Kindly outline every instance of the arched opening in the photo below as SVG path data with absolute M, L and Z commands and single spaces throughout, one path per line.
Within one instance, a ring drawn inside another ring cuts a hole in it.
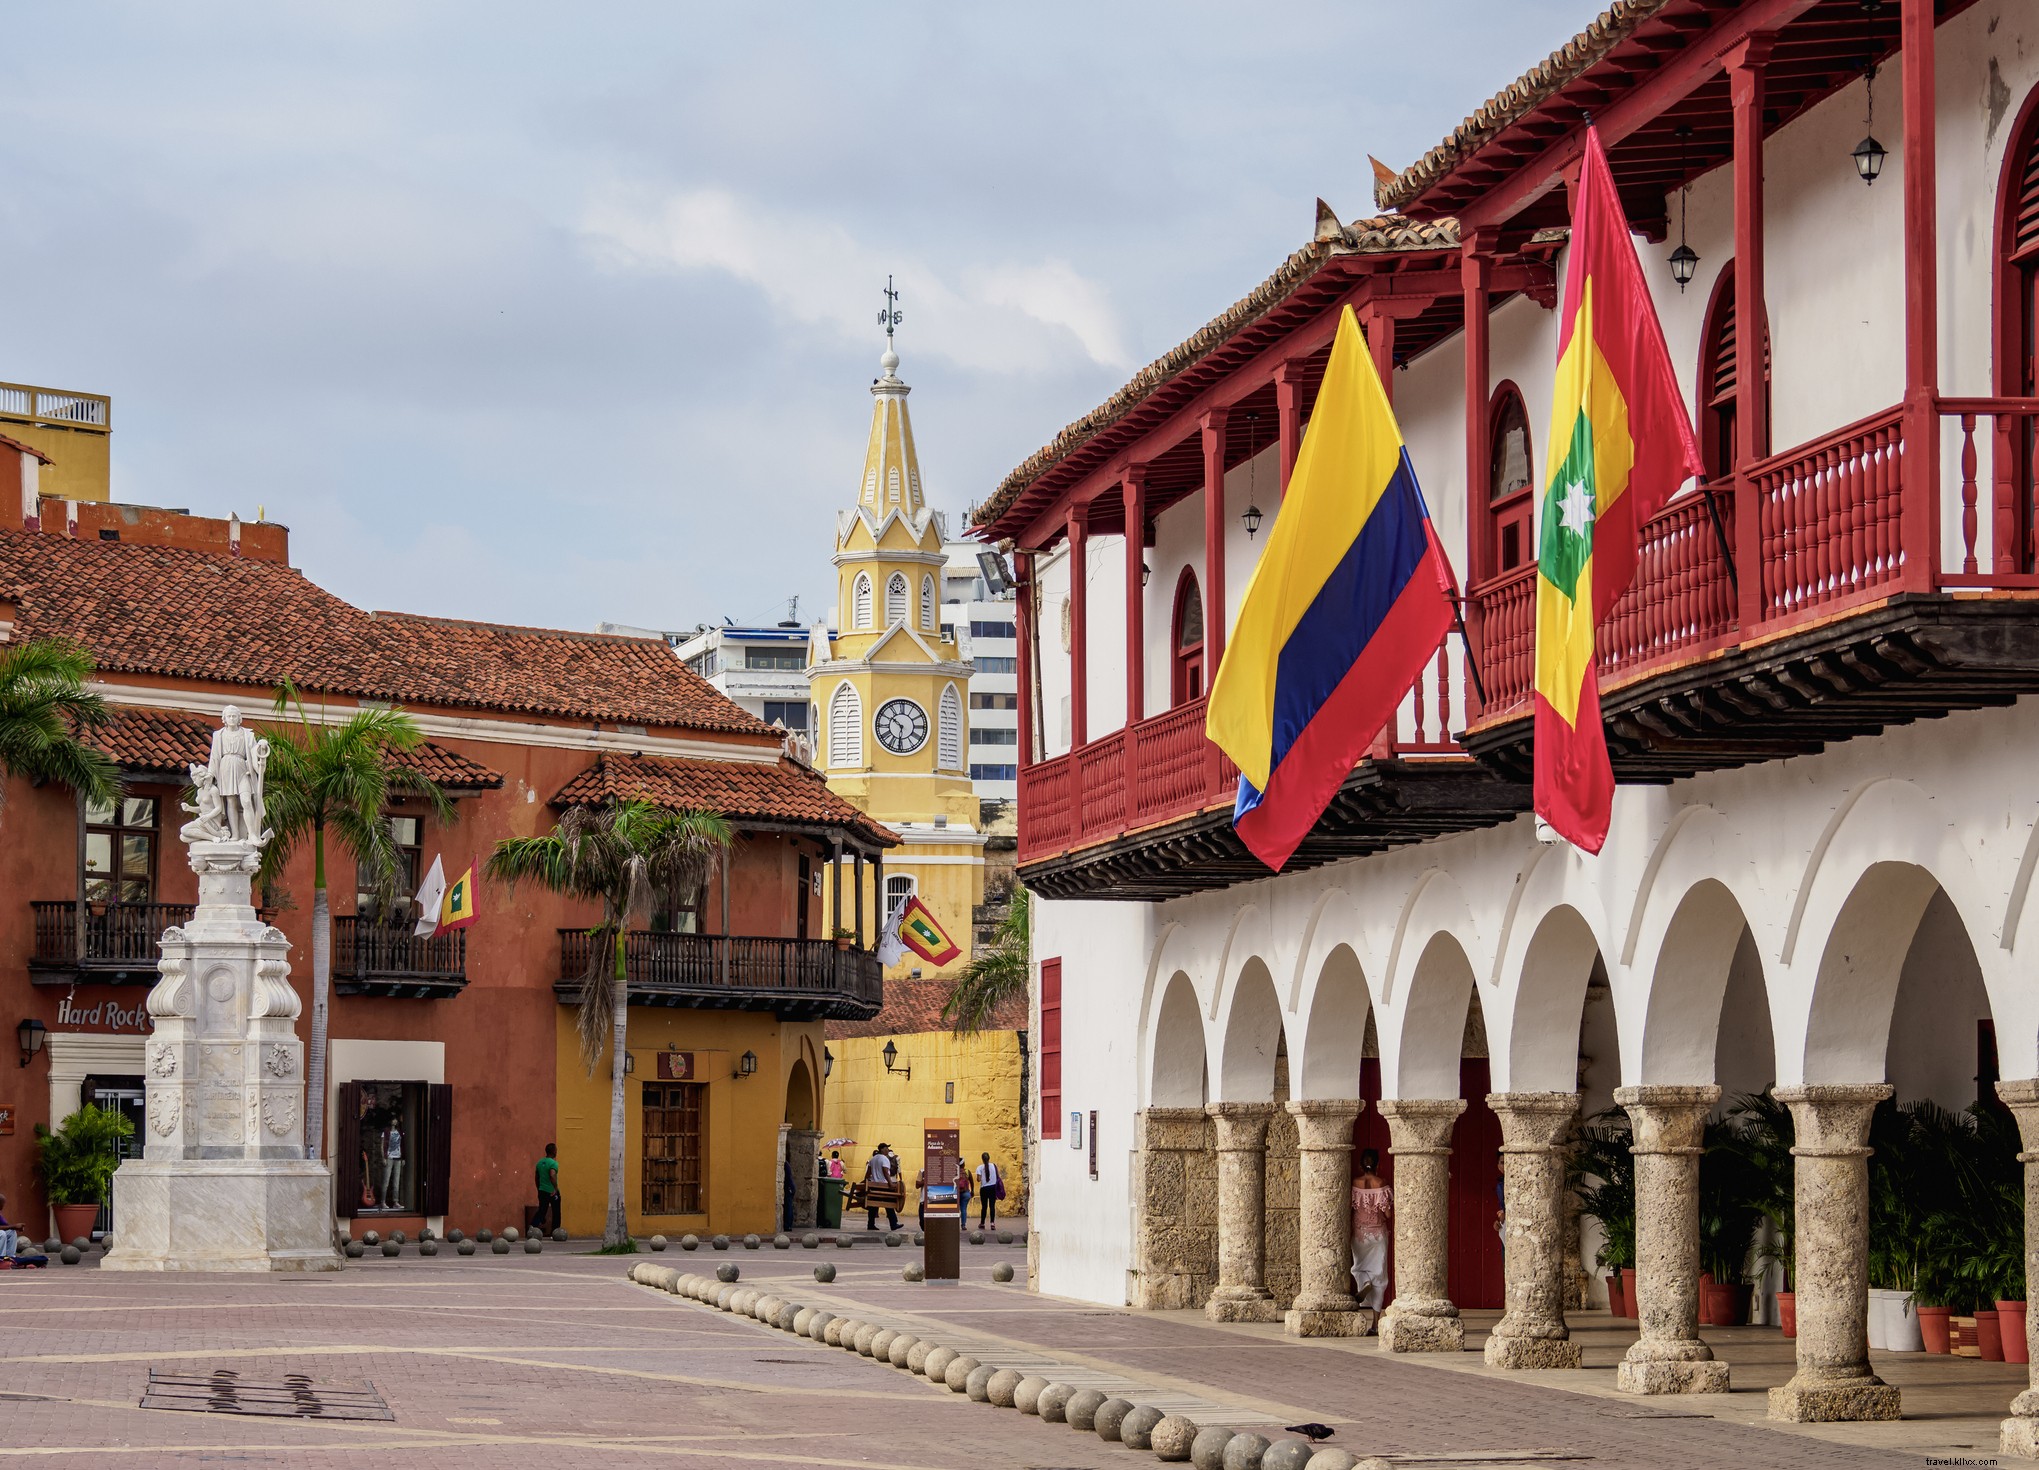
M 820 1100 L 813 1071 L 805 1056 L 799 1056 L 788 1070 L 783 1123 L 780 1133 L 781 1154 L 778 1186 L 779 1222 L 782 1229 L 791 1230 L 815 1224 L 818 1182 Z
M 1277 1057 L 1286 1060 L 1280 1005 L 1272 977 L 1264 961 L 1256 956 L 1246 961 L 1235 984 L 1220 1049 L 1217 1100 L 1232 1102 L 1265 1102 L 1274 1100 Z
M 1172 615 L 1171 704 L 1177 706 L 1202 698 L 1205 688 L 1204 665 L 1204 614 L 1200 590 L 1193 570 L 1185 568 L 1178 582 Z
M 888 627 L 906 623 L 908 616 L 908 581 L 903 573 L 895 572 L 889 578 L 887 584 L 885 614 Z
M 1151 1058 L 1149 1106 L 1165 1108 L 1201 1108 L 1209 1100 L 1203 1026 L 1195 990 L 1187 975 L 1178 970 L 1168 981 L 1157 1015 Z
M 2007 150 L 1998 194 L 1995 296 L 1997 312 L 1995 386 L 1999 397 L 2039 396 L 2039 88 L 2035 88 L 2024 104 Z M 2029 571 L 2039 564 L 2039 513 L 2035 513 L 2035 492 L 2039 484 L 2039 428 L 2030 417 L 1997 420 L 1996 452 L 1999 467 L 2009 467 L 2011 474 L 1997 476 L 1998 571 Z M 2006 555 L 2005 540 L 2013 540 L 2015 550 Z
M 867 573 L 859 572 L 853 582 L 852 603 L 852 625 L 860 629 L 868 629 L 871 625 L 873 593 L 871 579 Z
M 1736 295 L 1732 260 L 1721 269 L 1707 310 L 1698 371 L 1698 430 L 1702 460 L 1709 482 L 1731 478 L 1738 464 L 1738 387 Z M 1770 339 L 1766 320 L 1763 343 L 1763 389 L 1766 405 L 1770 394 Z M 1756 446 L 1759 457 L 1770 453 L 1767 441 Z
M 1507 573 L 1527 564 L 1532 554 L 1532 445 L 1528 416 L 1521 394 L 1512 382 L 1504 382 L 1496 391 L 1489 410 L 1490 450 L 1487 532 L 1481 551 L 1483 578 Z
M 1203 1108 L 1209 1097 L 1203 1019 L 1195 989 L 1187 974 L 1177 970 L 1165 983 L 1150 1037 L 1148 1100 L 1140 1122 L 1133 1180 L 1135 1268 L 1130 1297 L 1135 1306 L 1176 1309 L 1202 1307 L 1217 1282 L 1217 1168 L 1212 1125 Z
M 863 765 L 861 700 L 854 686 L 846 681 L 839 685 L 831 697 L 828 731 L 828 764 L 833 768 L 857 768 Z
M 792 1129 L 811 1130 L 817 1126 L 819 1107 L 811 1071 L 804 1057 L 795 1060 L 788 1074 L 784 1118 L 785 1125 Z
M 935 584 L 931 574 L 924 574 L 921 586 L 920 603 L 920 619 L 922 629 L 930 633 L 935 632 L 937 612 Z
M 954 684 L 944 685 L 939 705 L 938 722 L 938 765 L 942 770 L 957 771 L 963 769 L 963 718 L 962 701 Z

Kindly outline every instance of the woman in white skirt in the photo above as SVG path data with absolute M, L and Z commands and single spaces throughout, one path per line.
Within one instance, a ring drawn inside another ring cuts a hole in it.
M 1379 1160 L 1377 1150 L 1364 1149 L 1359 1158 L 1360 1171 L 1351 1189 L 1352 1228 L 1351 1235 L 1352 1275 L 1359 1307 L 1379 1311 L 1383 1305 L 1389 1282 L 1387 1264 L 1393 1214 L 1392 1191 L 1376 1174 Z

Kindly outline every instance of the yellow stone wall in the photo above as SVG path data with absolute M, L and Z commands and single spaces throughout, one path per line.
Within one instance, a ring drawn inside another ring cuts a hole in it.
M 628 1047 L 634 1068 L 626 1078 L 625 1198 L 632 1234 L 773 1234 L 778 1193 L 778 1133 L 782 1123 L 811 1128 L 816 1096 L 811 1080 L 822 1075 L 823 1040 L 820 1022 L 783 1023 L 770 1013 L 636 1006 L 629 1017 Z M 646 1216 L 641 1209 L 643 1083 L 658 1081 L 657 1054 L 670 1048 L 694 1054 L 695 1080 L 706 1084 L 704 1211 L 700 1214 Z M 561 1005 L 556 1014 L 557 1136 L 561 1165 L 562 1221 L 574 1237 L 601 1234 L 607 1203 L 610 1073 L 605 1063 L 591 1079 L 582 1063 L 572 1007 Z M 747 1049 L 759 1057 L 755 1075 L 736 1079 L 737 1061 Z M 795 1172 L 813 1165 L 795 1158 Z
M 886 970 L 887 979 L 907 977 L 917 967 L 925 978 L 955 975 L 970 959 L 974 945 L 973 912 L 984 899 L 986 874 L 981 847 L 962 844 L 916 844 L 888 849 L 884 866 L 885 875 L 910 874 L 916 878 L 916 891 L 962 952 L 951 964 L 937 969 L 910 950 L 900 962 Z M 877 909 L 872 896 L 873 876 L 868 867 L 865 874 L 864 923 L 866 944 L 876 943 L 872 927 Z M 834 933 L 833 886 L 824 870 L 824 933 Z M 843 902 L 846 915 L 855 903 L 854 880 L 846 869 L 843 882 Z M 913 856 L 965 857 L 971 861 L 916 864 Z
M 50 455 L 51 462 L 40 467 L 37 486 L 40 496 L 72 500 L 105 502 L 110 499 L 110 434 L 0 416 L 0 433 Z M 8 494 L 17 494 L 10 459 Z
M 823 1138 L 855 1137 L 858 1146 L 842 1150 L 848 1177 L 859 1178 L 871 1150 L 879 1141 L 889 1142 L 900 1157 L 909 1185 L 922 1167 L 925 1119 L 954 1117 L 960 1122 L 960 1148 L 975 1169 L 980 1153 L 989 1151 L 1005 1176 L 1008 1197 L 1000 1210 L 1018 1213 L 1025 1196 L 1023 1145 L 1019 1106 L 1022 1066 L 1018 1032 L 1000 1030 L 960 1038 L 945 1031 L 891 1037 L 881 1036 L 831 1040 L 828 1044 L 836 1059 L 823 1095 Z M 911 1067 L 911 1077 L 886 1072 L 882 1052 L 888 1039 L 898 1046 L 897 1067 Z M 918 1204 L 909 1190 L 908 1213 Z

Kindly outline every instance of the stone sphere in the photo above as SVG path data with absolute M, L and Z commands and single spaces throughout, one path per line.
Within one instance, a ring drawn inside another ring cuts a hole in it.
M 1291 1437 L 1273 1441 L 1260 1458 L 1260 1470 L 1304 1470 L 1315 1453 L 1315 1447 L 1310 1441 L 1300 1438 Z
M 530 1237 L 523 1242 L 525 1254 L 539 1254 L 542 1250 L 542 1241 L 536 1237 Z
M 347 1258 L 358 1259 L 365 1255 L 365 1245 L 360 1240 L 349 1240 L 343 1248 Z
M 690 1252 L 696 1250 L 700 1243 L 697 1235 L 690 1233 L 683 1235 L 679 1243 L 682 1250 Z
M 965 1380 L 964 1394 L 974 1402 L 989 1402 L 989 1381 L 997 1370 L 987 1364 L 981 1364 L 969 1372 Z
M 1014 1279 L 1014 1269 L 1009 1262 L 1000 1261 L 994 1264 L 992 1271 L 992 1277 L 995 1282 L 1008 1283 Z
M 897 1248 L 903 1244 L 904 1238 L 899 1231 L 891 1231 L 886 1233 L 884 1240 L 885 1246 Z
M 67 1244 L 61 1248 L 60 1257 L 63 1264 L 70 1265 L 75 1265 L 80 1263 L 83 1257 L 81 1250 L 74 1244 Z
M 490 1245 L 492 1253 L 500 1255 L 510 1253 L 510 1241 L 500 1236 L 491 1241 Z
M 954 1350 L 945 1346 L 935 1346 L 924 1359 L 921 1371 L 926 1378 L 933 1382 L 944 1382 L 947 1367 L 959 1356 Z
M 919 1344 L 919 1339 L 907 1333 L 901 1332 L 896 1334 L 888 1349 L 887 1358 L 889 1363 L 896 1368 L 904 1369 L 908 1368 L 911 1351 Z
M 797 1334 L 805 1336 L 816 1312 L 815 1308 L 802 1308 L 797 1314 L 791 1329 Z
M 1124 1420 L 1132 1411 L 1135 1406 L 1127 1398 L 1107 1398 L 1093 1414 L 1093 1428 L 1101 1440 L 1108 1442 L 1120 1442 L 1121 1428 Z
M 367 1230 L 360 1238 L 363 1244 L 371 1248 L 381 1245 L 381 1236 L 379 1232 L 374 1230 Z
M 770 1321 L 775 1317 L 779 1307 L 784 1304 L 783 1299 L 774 1294 L 768 1293 L 752 1301 L 750 1312 L 759 1321 Z
M 710 1241 L 712 1248 L 718 1251 L 727 1251 L 730 1246 L 730 1238 L 725 1234 L 716 1234 Z
M 500 1238 L 513 1243 L 517 1242 L 521 1237 L 520 1231 L 516 1227 L 506 1228 L 500 1232 Z
M 917 1340 L 907 1353 L 906 1369 L 909 1373 L 920 1375 L 924 1373 L 926 1360 L 935 1351 L 937 1344 L 924 1340 Z
M 846 1233 L 839 1233 L 835 1239 L 836 1246 L 842 1249 L 851 1249 L 854 1245 L 853 1237 Z
M 566 1242 L 569 1238 L 568 1232 L 562 1227 L 556 1227 L 551 1233 L 551 1238 L 556 1242 Z
M 812 1232 L 808 1232 L 802 1236 L 801 1243 L 804 1249 L 817 1249 L 820 1243 L 819 1234 Z
M 445 1238 L 456 1246 L 466 1239 L 464 1232 L 456 1228 L 448 1231 Z
M 1005 1229 L 999 1229 L 996 1234 L 996 1239 L 1000 1245 L 1010 1245 L 1014 1243 L 1015 1238 L 1012 1231 Z
M 732 1303 L 735 1296 L 741 1288 L 731 1284 L 723 1283 L 717 1285 L 712 1297 L 712 1303 L 717 1310 L 728 1311 L 732 1309 Z
M 429 1226 L 421 1229 L 419 1239 L 421 1244 L 427 1241 L 433 1241 L 439 1238 Z
M 1041 1390 L 1036 1399 L 1036 1412 L 1044 1422 L 1057 1423 L 1066 1423 L 1065 1409 L 1067 1404 L 1077 1391 L 1068 1385 L 1059 1383 L 1051 1383 Z
M 909 1265 L 902 1270 L 902 1279 L 909 1283 L 919 1283 L 925 1280 L 925 1271 L 922 1265 L 917 1263 Z
M 912 1234 L 912 1243 L 916 1246 L 925 1246 L 925 1237 L 924 1232 L 917 1230 Z
M 990 1374 L 986 1383 L 985 1400 L 996 1407 L 1013 1407 L 1015 1391 L 1023 1376 L 1016 1370 L 1004 1367 Z
M 744 1235 L 742 1244 L 746 1250 L 756 1250 L 760 1248 L 761 1238 L 754 1233 Z
M 873 1324 L 865 1323 L 857 1332 L 851 1346 L 861 1356 L 872 1356 L 876 1336 L 882 1329 Z
M 1266 1436 L 1252 1433 L 1237 1433 L 1227 1442 L 1221 1461 L 1222 1470 L 1260 1470 L 1262 1458 L 1270 1442 Z
M 1013 1388 L 1012 1406 L 1024 1414 L 1036 1414 L 1038 1410 L 1038 1397 L 1049 1386 L 1049 1381 L 1037 1375 L 1023 1375 Z
M 775 1250 L 786 1250 L 791 1248 L 792 1242 L 790 1235 L 782 1233 L 774 1235 L 772 1243 Z
M 794 1323 L 799 1314 L 806 1309 L 794 1303 L 783 1304 L 771 1325 L 783 1331 L 795 1331 Z
M 952 1359 L 943 1371 L 943 1383 L 953 1392 L 961 1394 L 967 1391 L 969 1375 L 981 1365 L 979 1360 L 966 1354 Z
M 979 1229 L 970 1231 L 969 1236 L 970 1243 L 974 1245 L 983 1245 L 986 1241 L 986 1236 L 984 1231 Z
M 1164 1415 L 1149 1432 L 1149 1447 L 1163 1462 L 1182 1462 L 1191 1459 L 1194 1442 L 1202 1429 L 1192 1420 L 1182 1415 Z M 1122 1426 L 1122 1444 L 1124 1441 L 1124 1431 Z
M 1152 1433 L 1164 1417 L 1162 1411 L 1152 1406 L 1142 1405 L 1134 1408 L 1124 1416 L 1118 1427 L 1119 1442 L 1129 1448 L 1140 1450 L 1152 1450 Z
M 896 1329 L 880 1328 L 875 1332 L 870 1341 L 867 1354 L 875 1360 L 889 1363 L 892 1343 L 900 1334 Z
M 400 1246 L 408 1243 L 406 1233 L 401 1230 L 397 1230 L 392 1232 L 389 1238 L 392 1242 Z
M 813 1276 L 816 1281 L 822 1283 L 834 1282 L 837 1270 L 833 1264 L 824 1262 L 813 1268 Z
M 733 1294 L 730 1301 L 730 1309 L 733 1314 L 741 1316 L 749 1316 L 759 1296 L 759 1292 L 755 1288 L 743 1287 Z
M 651 1237 L 649 1242 L 651 1249 L 655 1252 L 662 1252 L 667 1249 L 668 1239 L 662 1234 L 656 1234 Z
M 1306 1465 L 1306 1470 L 1352 1470 L 1361 1463 L 1353 1454 L 1340 1449 L 1327 1447 L 1316 1450 Z M 1374 1463 L 1385 1467 L 1389 1462 L 1382 1460 Z
M 853 1338 L 855 1326 L 859 1325 L 849 1318 L 835 1317 L 830 1319 L 825 1330 L 823 1340 L 827 1346 L 836 1347 L 841 1346 L 843 1333 L 847 1330 Z
M 1220 1426 L 1210 1426 L 1199 1430 L 1192 1443 L 1190 1461 L 1195 1470 L 1224 1470 L 1225 1449 L 1236 1436 L 1236 1431 Z
M 383 1241 L 381 1248 L 381 1254 L 385 1257 L 398 1257 L 401 1253 L 402 1247 L 395 1239 Z
M 1094 1431 L 1096 1413 L 1109 1396 L 1094 1388 L 1086 1388 L 1074 1393 L 1064 1406 L 1064 1421 L 1073 1428 L 1085 1432 Z
M 717 1280 L 726 1284 L 738 1281 L 740 1274 L 739 1269 L 732 1263 L 722 1263 L 716 1267 L 716 1276 Z
M 59 1254 L 65 1243 L 60 1239 L 53 1236 L 43 1243 L 42 1249 L 44 1254 Z
M 419 1244 L 418 1248 L 420 1255 L 429 1257 L 438 1255 L 440 1243 L 432 1239 L 422 1239 Z
M 836 1319 L 832 1314 L 823 1309 L 817 1309 L 815 1317 L 811 1320 L 807 1334 L 811 1340 L 818 1342 L 826 1342 L 826 1330 Z
M 463 1256 L 473 1256 L 476 1252 L 476 1241 L 464 1239 L 456 1242 L 456 1252 Z

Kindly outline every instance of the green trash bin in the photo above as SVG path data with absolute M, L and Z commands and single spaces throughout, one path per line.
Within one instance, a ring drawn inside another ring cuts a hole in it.
M 829 1177 L 819 1179 L 818 1214 L 817 1224 L 821 1229 L 839 1229 L 841 1224 L 845 1180 Z

